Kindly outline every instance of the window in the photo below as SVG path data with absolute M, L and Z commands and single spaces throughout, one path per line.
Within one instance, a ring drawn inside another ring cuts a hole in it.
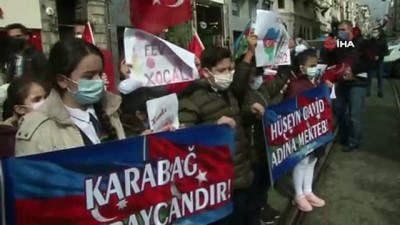
M 278 8 L 280 9 L 284 9 L 285 7 L 285 0 L 278 0 Z
M 240 9 L 238 0 L 232 0 L 231 4 L 232 10 L 232 15 L 235 16 L 240 16 Z

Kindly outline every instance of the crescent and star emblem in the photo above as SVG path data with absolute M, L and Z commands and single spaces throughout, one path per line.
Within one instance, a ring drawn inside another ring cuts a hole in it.
M 175 8 L 181 6 L 184 2 L 186 0 L 177 0 L 175 4 L 169 5 L 164 5 L 168 7 Z M 160 0 L 153 0 L 153 5 L 157 5 L 155 4 L 161 5 L 161 4 Z
M 108 222 L 115 220 L 117 217 L 110 218 L 106 218 L 101 215 L 97 206 L 96 205 L 95 209 L 94 209 L 91 211 L 92 215 L 97 221 L 105 223 Z

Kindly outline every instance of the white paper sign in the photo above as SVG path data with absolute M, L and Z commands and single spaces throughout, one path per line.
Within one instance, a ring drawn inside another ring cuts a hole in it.
M 150 129 L 157 133 L 160 129 L 168 125 L 173 125 L 177 130 L 179 127 L 178 106 L 179 106 L 177 95 L 174 92 L 174 94 L 167 95 L 162 97 L 150 100 L 146 102 L 149 121 Z
M 336 99 L 337 98 L 336 95 L 335 89 L 335 85 L 333 85 L 331 89 L 330 98 L 332 99 Z
M 175 83 L 191 81 L 199 78 L 198 72 L 195 65 L 195 55 L 192 53 L 158 37 L 138 29 L 132 29 L 126 28 L 124 34 L 124 46 L 126 63 L 132 65 L 130 77 L 143 83 L 143 85 L 148 87 L 165 85 Z
M 257 16 L 255 26 L 255 32 L 258 36 L 258 40 L 256 48 L 256 63 L 257 67 L 260 67 L 268 65 L 287 65 L 291 64 L 290 53 L 289 45 L 290 37 L 283 24 L 282 20 L 277 13 L 269 11 L 261 10 L 257 10 Z
M 324 72 L 327 67 L 327 64 L 317 64 L 317 71 L 316 76 L 318 79 L 322 78 L 322 76 Z

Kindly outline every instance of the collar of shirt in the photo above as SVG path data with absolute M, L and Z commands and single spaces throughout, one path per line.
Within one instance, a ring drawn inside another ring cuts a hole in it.
M 81 109 L 77 108 L 71 108 L 67 106 L 65 106 L 68 111 L 70 114 L 72 118 L 79 120 L 83 122 L 89 123 L 90 121 L 90 117 L 89 113 L 91 114 L 97 119 L 95 111 L 93 107 L 88 107 L 85 111 Z

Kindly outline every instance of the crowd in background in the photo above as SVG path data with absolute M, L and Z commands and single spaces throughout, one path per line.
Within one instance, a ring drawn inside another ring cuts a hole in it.
M 373 30 L 372 39 L 361 40 L 350 22 L 344 21 L 339 24 L 336 37 L 343 40 L 356 42 L 355 48 L 341 48 L 323 51 L 319 60 L 317 52 L 300 39 L 293 39 L 289 45 L 292 52 L 292 65 L 269 67 L 278 71 L 275 76 L 266 76 L 263 68 L 256 68 L 255 51 L 258 36 L 251 34 L 248 38 L 248 49 L 243 55 L 234 61 L 231 51 L 225 47 L 211 46 L 204 50 L 198 62 L 201 79 L 189 82 L 161 87 L 142 87 L 117 94 L 105 91 L 106 80 L 103 75 L 104 60 L 101 51 L 97 47 L 78 38 L 58 42 L 53 45 L 48 58 L 27 43 L 27 29 L 19 24 L 12 24 L 6 28 L 8 37 L 0 37 L 0 57 L 1 78 L 0 97 L 2 120 L 0 127 L 1 157 L 22 156 L 102 143 L 134 136 L 151 134 L 147 116 L 146 101 L 171 93 L 177 93 L 179 100 L 179 118 L 182 129 L 203 124 L 225 124 L 236 130 L 236 152 L 233 158 L 235 171 L 233 200 L 234 209 L 231 215 L 212 224 L 226 224 L 245 225 L 265 223 L 272 224 L 279 218 L 279 212 L 267 204 L 270 183 L 264 135 L 261 119 L 266 107 L 297 95 L 322 83 L 336 89 L 335 112 L 337 116 L 340 129 L 339 136 L 345 152 L 362 148 L 362 126 L 361 116 L 365 100 L 370 91 L 372 73 L 382 77 L 382 61 L 388 45 L 379 38 L 380 30 Z M 313 193 L 312 184 L 314 169 L 317 159 L 325 153 L 322 147 L 305 158 L 293 169 L 293 181 L 295 192 L 293 203 L 304 212 L 312 211 L 314 207 L 324 207 L 325 201 Z M 351 67 L 336 80 L 323 80 L 317 76 L 316 67 L 320 60 L 330 66 L 345 63 Z M 121 80 L 128 79 L 131 67 L 122 60 L 119 66 Z M 381 79 L 378 83 L 378 95 L 383 97 L 383 87 Z M 173 126 L 166 126 L 164 131 L 174 131 Z M 370 74 L 366 77 L 357 76 L 364 73 Z M 366 49 L 362 46 L 374 46 Z

